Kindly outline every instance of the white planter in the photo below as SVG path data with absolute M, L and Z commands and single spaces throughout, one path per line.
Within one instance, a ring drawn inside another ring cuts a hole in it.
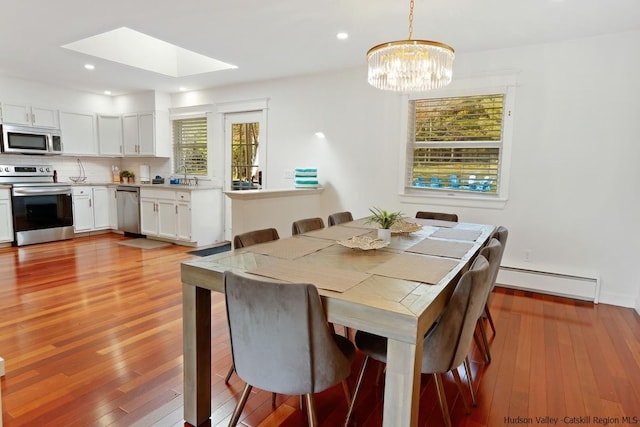
M 390 242 L 391 240 L 391 230 L 389 229 L 378 229 L 377 231 L 378 239 L 382 240 L 386 242 Z

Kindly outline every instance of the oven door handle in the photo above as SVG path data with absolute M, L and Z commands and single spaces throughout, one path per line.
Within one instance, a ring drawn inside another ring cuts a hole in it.
M 37 196 L 42 195 L 71 195 L 71 189 L 68 187 L 49 187 L 45 188 L 13 188 L 13 195 L 16 197 Z

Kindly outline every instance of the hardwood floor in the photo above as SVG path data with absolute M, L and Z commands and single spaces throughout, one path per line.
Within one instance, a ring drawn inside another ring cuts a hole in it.
M 31 246 L 0 249 L 0 354 L 6 361 L 6 376 L 1 380 L 5 427 L 26 426 L 182 426 L 182 351 L 180 261 L 192 259 L 188 248 L 176 246 L 144 250 L 117 244 L 125 237 L 113 234 Z M 480 404 L 466 416 L 451 377 L 445 383 L 454 425 L 478 427 L 539 423 L 535 417 L 559 417 L 558 424 L 603 425 L 607 416 L 624 424 L 623 416 L 640 418 L 640 318 L 633 310 L 497 288 L 491 306 L 498 333 L 490 337 L 493 362 L 485 366 L 475 346 L 471 354 L 475 386 Z M 214 357 L 211 425 L 226 425 L 244 383 L 234 374 L 228 387 L 222 381 L 231 362 L 223 298 L 215 293 L 212 298 Z M 250 397 L 240 422 L 248 426 L 307 426 L 296 396 L 278 396 L 277 407 L 272 409 L 269 392 L 257 391 Z M 355 409 L 355 425 L 369 427 L 381 425 L 383 383 L 375 386 L 376 369 L 370 369 Z M 325 427 L 341 426 L 347 409 L 340 386 L 316 396 L 320 424 Z M 433 383 L 426 375 L 421 390 L 419 426 L 443 425 Z M 359 356 L 353 366 L 352 385 L 363 360 Z

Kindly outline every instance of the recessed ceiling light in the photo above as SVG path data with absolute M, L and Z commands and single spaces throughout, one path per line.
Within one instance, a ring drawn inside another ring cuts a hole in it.
M 187 90 L 186 87 L 182 86 L 180 87 L 179 88 L 180 91 L 185 91 Z
M 95 68 L 96 67 L 92 64 L 85 64 L 84 67 L 85 69 L 90 70 L 94 70 Z
M 111 95 L 112 93 L 111 91 L 107 90 L 106 89 L 103 93 L 106 95 Z
M 323 133 L 325 132 L 317 131 L 319 132 L 315 132 L 315 136 L 318 138 L 322 139 L 326 138 L 325 134 Z
M 340 32 L 335 36 L 340 40 L 344 40 L 348 39 L 349 36 L 348 33 L 344 32 Z

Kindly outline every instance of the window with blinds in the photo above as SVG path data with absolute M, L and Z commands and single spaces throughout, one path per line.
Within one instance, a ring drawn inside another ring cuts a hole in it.
M 184 173 L 192 175 L 207 175 L 207 121 L 206 117 L 193 118 L 173 120 L 172 125 L 174 156 L 174 171 L 177 173 Z
M 504 102 L 505 94 L 492 94 L 468 96 L 410 100 L 409 115 L 408 168 L 407 185 L 412 188 L 439 189 L 448 191 L 477 192 L 492 194 L 497 194 L 500 183 L 500 167 L 503 136 Z

